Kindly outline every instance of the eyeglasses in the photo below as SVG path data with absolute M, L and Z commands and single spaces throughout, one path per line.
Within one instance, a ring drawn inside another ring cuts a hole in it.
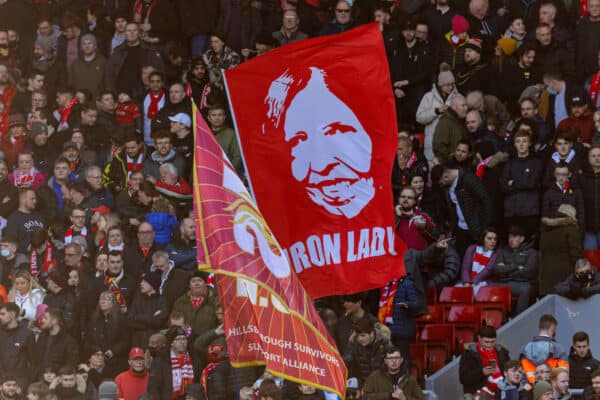
M 349 13 L 352 11 L 349 9 L 335 9 L 336 12 L 341 13 Z

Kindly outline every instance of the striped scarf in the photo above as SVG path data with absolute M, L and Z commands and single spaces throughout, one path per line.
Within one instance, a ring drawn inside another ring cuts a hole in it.
M 65 233 L 64 240 L 64 244 L 68 244 L 72 242 L 75 231 L 75 228 L 72 224 L 67 230 Z M 77 236 L 80 236 L 84 238 L 87 238 L 87 227 L 84 226 Z
M 30 272 L 32 277 L 38 277 L 39 273 L 47 274 L 48 273 L 55 268 L 55 261 L 53 258 L 53 251 L 52 246 L 50 242 L 46 242 L 44 254 L 45 254 L 42 270 L 43 271 L 39 271 L 38 266 L 37 257 L 37 253 L 36 249 L 32 249 L 30 253 Z
M 183 355 L 178 356 L 171 352 L 172 381 L 173 392 L 172 393 L 172 398 L 175 399 L 184 393 L 185 388 L 188 384 L 193 383 L 194 377 L 193 367 L 191 359 L 187 352 Z
M 378 319 L 380 322 L 385 324 L 392 323 L 393 319 L 393 311 L 394 301 L 399 281 L 396 279 L 394 279 L 390 282 L 382 289 L 379 301 Z
M 482 246 L 477 246 L 474 254 L 473 259 L 470 278 L 472 282 L 478 274 L 482 272 L 486 268 L 493 253 L 493 250 L 484 251 Z
M 19 169 L 15 169 L 13 173 L 14 181 L 14 186 L 19 187 L 29 187 L 33 184 L 35 175 L 39 172 L 35 167 L 32 167 L 29 172 L 25 173 L 21 172 Z
M 127 176 L 128 180 L 130 179 L 131 175 L 132 172 L 136 172 L 141 171 L 142 168 L 143 158 L 144 155 L 142 150 L 138 155 L 136 160 L 134 160 L 127 155 L 126 157 L 127 169 Z
M 115 276 L 105 275 L 104 282 L 110 292 L 114 294 L 121 311 L 125 313 L 127 310 L 127 306 L 125 298 L 122 293 L 118 285 L 120 281 L 124 275 L 124 271 L 122 270 L 119 275 Z
M 490 360 L 496 360 L 496 367 L 492 374 L 488 375 L 486 383 L 478 392 L 479 393 L 485 392 L 489 394 L 493 397 L 498 388 L 497 384 L 502 380 L 503 376 L 500 367 L 497 352 L 495 348 L 491 350 L 486 350 L 482 348 L 479 342 L 477 344 L 477 350 L 481 358 L 483 366 L 488 366 Z

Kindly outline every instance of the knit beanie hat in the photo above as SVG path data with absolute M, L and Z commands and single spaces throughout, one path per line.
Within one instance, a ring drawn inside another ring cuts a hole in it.
M 455 78 L 451 71 L 443 71 L 439 73 L 437 82 L 438 86 L 441 86 L 452 83 L 455 83 Z
M 112 381 L 106 381 L 101 383 L 98 389 L 98 400 L 116 400 L 118 397 L 118 389 L 116 384 Z
M 502 51 L 505 55 L 510 56 L 516 51 L 518 42 L 515 39 L 507 37 L 502 37 L 502 38 L 498 40 L 497 44 L 498 46 Z
M 43 133 L 48 134 L 48 127 L 45 123 L 37 121 L 32 123 L 31 128 L 29 132 L 29 135 L 31 139 L 35 139 L 36 136 Z
M 157 270 L 142 274 L 142 280 L 146 281 L 158 294 L 160 287 L 162 280 L 162 274 Z
M 472 38 L 467 42 L 466 46 L 465 44 L 465 49 L 471 49 L 481 54 L 482 50 L 482 42 L 480 39 Z
M 166 335 L 168 343 L 170 344 L 179 336 L 186 336 L 186 333 L 184 329 L 178 326 L 171 326 L 167 331 L 165 335 Z
M 534 400 L 538 400 L 541 396 L 549 392 L 552 392 L 552 388 L 550 384 L 544 381 L 537 382 L 534 388 L 534 397 L 533 395 Z
M 457 14 L 453 17 L 451 22 L 452 26 L 452 30 L 455 35 L 457 35 L 461 33 L 467 32 L 469 28 L 469 22 L 462 16 Z

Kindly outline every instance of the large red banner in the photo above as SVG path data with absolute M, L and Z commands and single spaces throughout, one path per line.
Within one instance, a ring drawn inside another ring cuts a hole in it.
M 345 365 L 305 290 L 292 270 L 287 259 L 268 226 L 201 116 L 196 110 L 196 144 L 194 180 L 195 201 L 194 206 L 196 223 L 199 261 L 216 274 L 219 294 L 223 310 L 227 345 L 231 364 L 237 367 L 261 364 L 266 365 L 275 375 L 337 393 L 343 398 L 346 375 Z
M 248 175 L 257 204 L 280 242 L 307 291 L 314 298 L 334 294 L 351 293 L 382 286 L 393 278 L 405 274 L 402 257 L 405 246 L 395 237 L 391 180 L 391 173 L 397 141 L 397 130 L 394 102 L 387 62 L 381 34 L 375 23 L 341 34 L 301 41 L 276 49 L 225 72 L 226 85 Z

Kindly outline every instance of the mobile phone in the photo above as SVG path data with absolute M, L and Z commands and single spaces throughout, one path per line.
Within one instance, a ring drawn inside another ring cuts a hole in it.
M 488 367 L 495 368 L 496 366 L 496 360 L 489 360 L 488 365 Z

